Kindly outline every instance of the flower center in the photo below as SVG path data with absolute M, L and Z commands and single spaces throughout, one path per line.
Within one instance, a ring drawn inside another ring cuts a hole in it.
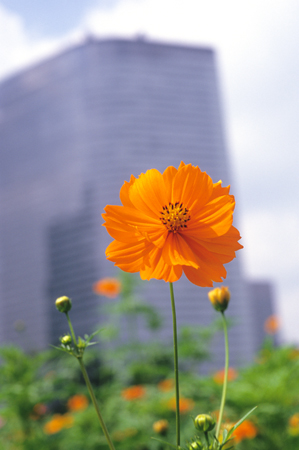
M 170 203 L 167 205 L 162 207 L 163 211 L 160 212 L 161 216 L 160 219 L 162 223 L 166 226 L 167 230 L 175 233 L 180 230 L 187 227 L 186 222 L 190 220 L 189 210 L 183 206 L 183 204 L 179 202 L 174 203 L 176 204 Z

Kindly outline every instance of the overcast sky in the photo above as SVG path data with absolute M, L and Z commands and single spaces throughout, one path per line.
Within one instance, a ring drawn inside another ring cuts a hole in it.
M 255 279 L 268 280 L 274 283 L 277 310 L 282 322 L 282 338 L 299 343 L 299 236 L 299 191 L 297 185 L 299 162 L 299 1 L 296 0 L 178 0 L 0 0 L 0 79 L 77 42 L 87 33 L 99 36 L 122 36 L 131 37 L 139 33 L 145 34 L 148 39 L 191 44 L 212 46 L 217 52 L 219 73 L 228 146 L 233 174 L 233 193 L 237 192 L 237 207 L 240 219 L 239 227 L 243 238 L 242 260 L 246 276 Z

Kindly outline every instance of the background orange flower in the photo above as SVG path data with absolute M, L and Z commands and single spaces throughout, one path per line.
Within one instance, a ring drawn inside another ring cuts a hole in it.
M 222 369 L 214 374 L 213 376 L 213 380 L 218 384 L 223 384 L 225 371 L 226 370 Z M 228 371 L 228 381 L 232 381 L 236 379 L 238 375 L 238 372 L 233 368 L 229 368 Z
M 264 325 L 264 329 L 267 334 L 274 334 L 278 331 L 280 324 L 280 322 L 277 316 L 273 315 L 271 315 L 265 320 Z
M 70 411 L 78 411 L 85 410 L 88 406 L 88 401 L 86 396 L 82 394 L 76 394 L 69 399 L 67 403 L 67 406 Z
M 289 424 L 288 431 L 290 435 L 294 436 L 298 436 L 299 434 L 299 413 L 296 413 L 292 415 L 289 420 Z
M 96 294 L 105 296 L 109 298 L 115 298 L 120 294 L 121 290 L 121 285 L 120 281 L 115 278 L 104 278 L 96 282 L 93 286 L 93 290 Z
M 252 421 L 248 420 L 246 420 L 234 431 L 233 436 L 234 438 L 236 443 L 238 443 L 245 439 L 251 439 L 255 438 L 258 432 L 257 428 Z
M 145 396 L 146 392 L 145 388 L 143 386 L 139 385 L 134 385 L 136 386 L 132 386 L 123 390 L 121 394 L 124 399 L 128 401 L 139 399 L 143 398 Z
M 158 389 L 163 392 L 167 392 L 173 390 L 174 388 L 174 380 L 172 379 L 167 379 L 160 381 L 158 384 Z
M 232 226 L 235 203 L 234 197 L 229 194 L 229 187 L 222 187 L 220 181 L 216 183 L 204 172 L 190 164 L 186 165 L 182 162 L 178 169 L 170 166 L 162 174 L 154 168 L 136 178 L 131 176 L 130 182 L 125 182 L 120 192 L 121 206 L 106 205 L 104 216 L 105 221 L 104 225 L 114 241 L 106 248 L 107 259 L 126 272 L 139 272 L 142 279 L 162 279 L 168 282 L 173 282 L 179 279 L 183 272 L 192 283 L 201 286 L 213 286 L 213 281 L 220 282 L 227 276 L 224 265 L 234 259 L 236 251 L 242 247 L 238 242 L 240 235 L 237 229 Z
M 69 414 L 68 413 L 61 415 L 62 414 L 57 414 L 53 415 L 52 419 L 45 424 L 44 427 L 44 432 L 49 435 L 58 433 L 60 431 L 64 428 L 69 428 L 73 426 L 74 420 L 74 418 Z
M 194 408 L 195 405 L 193 400 L 191 399 L 181 397 L 179 401 L 179 409 L 182 414 L 186 413 L 190 411 Z M 168 408 L 174 411 L 176 411 L 176 400 L 175 398 L 171 398 L 167 403 Z

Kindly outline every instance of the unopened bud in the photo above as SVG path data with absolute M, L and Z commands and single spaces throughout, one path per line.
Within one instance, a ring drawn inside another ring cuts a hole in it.
M 163 419 L 156 421 L 153 425 L 153 430 L 158 434 L 165 436 L 168 430 L 169 424 L 167 420 Z
M 213 306 L 215 310 L 222 312 L 226 310 L 228 306 L 230 298 L 230 293 L 228 287 L 220 287 L 222 288 L 217 287 L 208 293 L 208 295 L 209 299 Z
M 87 344 L 79 335 L 78 340 L 77 347 L 80 349 L 85 349 L 87 345 Z
M 70 335 L 66 335 L 62 337 L 61 336 L 60 340 L 63 345 L 67 345 L 71 343 L 72 341 L 71 337 Z
M 202 445 L 201 441 L 198 440 L 193 442 L 188 445 L 189 450 L 202 450 L 203 448 L 203 443 Z
M 215 426 L 215 421 L 213 417 L 207 414 L 200 414 L 194 419 L 194 423 L 195 427 L 196 428 L 200 431 L 207 432 L 213 430 L 213 429 Z
M 72 305 L 71 301 L 68 297 L 64 296 L 60 297 L 56 300 L 55 305 L 58 311 L 63 313 L 67 313 L 71 309 Z

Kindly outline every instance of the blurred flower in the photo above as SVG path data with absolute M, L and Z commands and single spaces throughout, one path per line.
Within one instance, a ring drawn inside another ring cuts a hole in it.
M 53 415 L 52 419 L 44 425 L 44 432 L 47 434 L 55 434 L 62 430 L 64 428 L 70 428 L 73 426 L 74 420 L 72 416 L 67 413 L 62 415 L 61 414 L 57 414 Z
M 230 292 L 228 288 L 229 287 L 222 287 L 220 288 L 218 287 L 208 292 L 208 295 L 209 299 L 213 306 L 216 311 L 218 311 L 222 312 L 226 310 L 228 306 L 230 298 Z
M 114 240 L 106 250 L 107 259 L 126 272 L 139 272 L 142 279 L 162 279 L 168 282 L 173 282 L 179 279 L 183 272 L 192 283 L 201 286 L 213 286 L 213 281 L 220 282 L 227 276 L 224 265 L 235 258 L 235 252 L 243 247 L 238 243 L 241 234 L 232 225 L 235 198 L 229 194 L 229 187 L 221 187 L 221 181 L 213 183 L 211 177 L 197 167 L 181 162 L 179 169 L 169 166 L 162 175 L 157 169 L 148 170 L 137 178 L 131 176 L 130 182 L 125 182 L 120 191 L 121 206 L 106 206 L 104 215 L 105 227 Z
M 174 383 L 173 379 L 167 379 L 160 381 L 158 384 L 158 389 L 163 392 L 167 392 L 173 390 L 174 388 Z
M 73 396 L 68 400 L 67 405 L 68 409 L 73 412 L 76 411 L 80 411 L 85 410 L 88 406 L 88 401 L 86 396 L 82 394 L 77 394 Z
M 214 374 L 213 376 L 213 380 L 218 384 L 223 384 L 224 381 L 225 369 L 222 369 Z M 236 379 L 238 376 L 238 372 L 233 368 L 229 368 L 228 371 L 228 381 L 232 381 Z
M 183 397 L 179 399 L 179 410 L 182 414 L 186 413 L 194 408 L 195 404 L 194 404 L 193 400 L 187 398 L 183 398 Z M 167 403 L 168 408 L 174 411 L 176 411 L 176 401 L 175 397 L 172 397 Z
M 294 415 L 289 418 L 288 431 L 290 435 L 294 436 L 298 436 L 299 434 L 299 413 L 295 413 Z
M 248 420 L 244 420 L 237 428 L 233 433 L 232 437 L 234 438 L 234 442 L 237 443 L 241 442 L 245 439 L 252 439 L 256 437 L 258 430 L 257 428 L 252 421 Z M 227 423 L 223 425 L 223 428 L 227 429 L 229 431 L 234 425 L 231 423 Z
M 271 315 L 265 320 L 264 325 L 264 329 L 267 334 L 275 334 L 278 330 L 280 325 L 280 321 L 279 320 L 275 315 Z
M 41 403 L 36 403 L 38 404 L 34 405 L 32 413 L 30 416 L 31 419 L 36 420 L 40 419 L 41 417 L 41 416 L 45 415 L 48 410 L 47 406 L 45 404 Z
M 120 281 L 115 278 L 104 278 L 96 282 L 93 286 L 93 290 L 96 294 L 108 297 L 109 298 L 116 298 L 119 294 L 121 291 L 121 285 Z
M 126 428 L 128 429 L 116 431 L 112 434 L 113 440 L 120 442 L 124 440 L 137 434 L 137 429 L 133 428 Z
M 128 401 L 139 399 L 143 398 L 145 396 L 146 392 L 145 388 L 143 386 L 139 385 L 134 385 L 136 386 L 132 386 L 123 390 L 121 394 L 124 399 Z
M 169 427 L 169 424 L 167 420 L 163 419 L 154 422 L 153 426 L 153 430 L 158 434 L 162 435 L 166 435 L 167 431 Z
M 292 348 L 289 354 L 289 359 L 291 360 L 295 360 L 299 358 L 299 349 L 295 348 L 293 350 Z

